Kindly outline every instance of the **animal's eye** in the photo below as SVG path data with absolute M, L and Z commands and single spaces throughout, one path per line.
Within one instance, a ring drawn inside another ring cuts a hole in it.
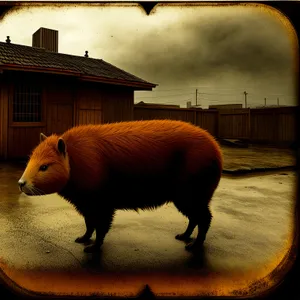
M 39 170 L 42 171 L 46 171 L 48 169 L 48 165 L 43 165 L 41 166 L 40 166 Z

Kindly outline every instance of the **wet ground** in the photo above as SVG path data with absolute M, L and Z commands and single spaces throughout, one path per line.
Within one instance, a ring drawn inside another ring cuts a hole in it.
M 263 277 L 273 270 L 285 254 L 289 246 L 293 220 L 293 207 L 295 198 L 296 176 L 293 171 L 278 171 L 271 174 L 260 174 L 235 177 L 230 175 L 224 175 L 214 196 L 211 205 L 213 216 L 211 227 L 206 240 L 203 254 L 194 256 L 184 249 L 184 243 L 175 239 L 175 235 L 185 229 L 188 221 L 170 203 L 155 211 L 136 212 L 120 211 L 116 214 L 112 228 L 106 237 L 101 253 L 97 255 L 83 253 L 83 246 L 74 242 L 75 238 L 83 233 L 85 229 L 83 218 L 79 216 L 72 206 L 56 195 L 37 197 L 28 197 L 18 192 L 17 182 L 23 170 L 20 164 L 2 164 L 0 166 L 0 262 L 3 272 L 19 285 L 27 289 L 40 292 L 79 293 L 99 292 L 120 295 L 136 295 L 146 283 L 157 294 L 197 294 L 203 292 L 218 295 L 234 294 L 236 290 L 245 288 L 256 279 Z M 293 165 L 295 161 L 291 152 L 285 150 L 265 149 L 240 149 L 224 147 L 225 169 L 236 170 L 243 168 L 267 167 L 276 165 L 280 167 Z

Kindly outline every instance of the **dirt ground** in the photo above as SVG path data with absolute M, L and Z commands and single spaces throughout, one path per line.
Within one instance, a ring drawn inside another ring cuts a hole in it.
M 280 149 L 254 146 L 247 148 L 235 148 L 226 146 L 222 146 L 222 148 L 224 159 L 224 169 L 230 171 L 249 170 L 265 168 L 277 168 L 295 166 L 296 162 L 295 158 L 295 154 L 292 150 L 288 149 Z
M 23 170 L 21 165 L 13 164 L 0 164 L 0 240 L 0 259 L 1 267 L 5 274 L 23 288 L 38 292 L 50 292 L 71 294 L 101 293 L 119 295 L 135 296 L 148 283 L 156 295 L 196 294 L 203 293 L 213 295 L 236 295 L 249 292 L 260 291 L 259 283 L 255 288 L 249 288 L 249 284 L 265 276 L 276 267 L 289 248 L 293 219 L 293 208 L 295 201 L 296 175 L 294 171 L 281 171 L 240 176 L 224 175 L 211 203 L 213 219 L 205 244 L 204 253 L 197 255 L 193 255 L 184 249 L 184 243 L 175 239 L 175 235 L 186 229 L 187 221 L 172 204 L 166 205 L 155 211 L 146 211 L 138 213 L 130 211 L 118 211 L 111 230 L 106 237 L 101 253 L 97 255 L 85 254 L 82 245 L 74 243 L 74 239 L 85 231 L 84 222 L 71 205 L 57 196 L 28 197 L 18 192 L 17 182 Z M 223 147 L 225 170 L 236 170 L 243 168 L 251 169 L 258 167 L 290 166 L 295 163 L 293 152 L 276 149 L 242 149 Z M 273 284 L 268 280 L 261 280 L 262 286 L 267 287 Z

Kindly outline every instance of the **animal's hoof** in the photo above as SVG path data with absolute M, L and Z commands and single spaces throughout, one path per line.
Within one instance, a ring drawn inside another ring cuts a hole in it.
M 90 238 L 85 236 L 80 236 L 82 237 L 78 237 L 75 241 L 77 243 L 86 243 L 90 241 Z
M 192 240 L 191 237 L 187 236 L 183 234 L 179 234 L 175 236 L 175 239 L 182 241 L 188 241 Z
M 180 240 L 184 240 L 187 238 L 183 235 L 185 234 L 177 234 L 175 237 L 175 239 Z
M 92 245 L 87 246 L 84 248 L 84 252 L 87 253 L 92 253 L 99 252 L 101 248 L 101 245 L 92 244 Z

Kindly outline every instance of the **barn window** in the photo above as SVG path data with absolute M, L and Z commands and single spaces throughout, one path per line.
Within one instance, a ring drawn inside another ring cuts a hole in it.
M 12 118 L 13 122 L 42 122 L 42 95 L 40 86 L 30 85 L 20 83 L 14 87 L 12 114 Z

